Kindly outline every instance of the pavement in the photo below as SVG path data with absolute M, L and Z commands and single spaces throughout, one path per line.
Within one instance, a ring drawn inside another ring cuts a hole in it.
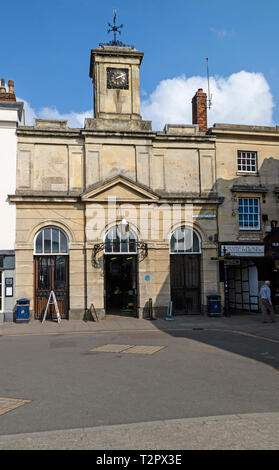
M 164 318 L 157 318 L 156 320 L 144 319 L 140 319 L 133 317 L 118 315 L 107 315 L 104 319 L 97 322 L 93 321 L 73 320 L 61 320 L 60 324 L 57 321 L 47 320 L 43 323 L 38 320 L 31 320 L 27 323 L 23 323 L 5 322 L 0 325 L 0 335 L 5 336 L 30 335 L 40 335 L 83 334 L 95 334 L 109 332 L 150 331 L 167 331 L 199 329 L 233 331 L 241 334 L 252 335 L 279 342 L 279 315 L 275 315 L 276 323 L 263 323 L 261 314 L 236 314 L 232 313 L 231 316 L 183 315 L 173 317 L 174 321 L 168 321 Z
M 175 450 L 278 450 L 279 413 L 257 413 L 251 414 L 228 415 L 197 418 L 177 419 L 127 424 L 68 430 L 61 430 L 4 436 L 0 436 L 0 450 L 90 450 L 101 451 L 98 455 L 104 456 L 104 451 L 128 450 L 153 451 L 164 450 L 168 454 Z
M 39 449 L 62 449 L 73 450 L 77 449 L 114 450 L 205 450 L 209 449 L 252 450 L 279 450 L 278 434 L 279 430 L 279 412 L 269 413 L 242 414 L 176 419 L 108 426 L 99 426 L 95 428 L 73 429 L 0 436 L 0 450 Z M 230 317 L 194 315 L 176 316 L 172 322 L 162 318 L 153 320 L 115 315 L 108 315 L 105 319 L 98 322 L 77 320 L 63 320 L 59 323 L 52 321 L 41 322 L 37 320 L 32 320 L 28 323 L 13 323 L 7 322 L 0 325 L 0 336 L 45 335 L 102 334 L 106 332 L 143 332 L 147 331 L 158 332 L 197 330 L 209 330 L 229 332 L 260 338 L 275 343 L 279 343 L 279 315 L 276 315 L 276 323 L 263 323 L 261 314 L 236 314 L 232 313 Z

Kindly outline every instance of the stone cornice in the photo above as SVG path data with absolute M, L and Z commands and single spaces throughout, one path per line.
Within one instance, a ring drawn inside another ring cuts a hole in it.
M 25 202 L 40 203 L 75 203 L 80 202 L 80 197 L 78 196 L 72 196 L 66 195 L 66 196 L 54 194 L 55 195 L 48 194 L 48 195 L 26 194 L 17 194 L 13 195 L 8 195 L 8 198 L 9 202 L 16 203 L 22 203 L 20 202 L 27 203 Z

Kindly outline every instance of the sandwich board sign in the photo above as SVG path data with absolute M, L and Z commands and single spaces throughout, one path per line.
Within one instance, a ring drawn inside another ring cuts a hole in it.
M 42 322 L 43 324 L 45 320 L 48 312 L 49 305 L 54 305 L 57 318 L 58 323 L 62 322 L 61 321 L 61 318 L 58 306 L 56 297 L 54 292 L 53 289 L 50 293 L 48 301 L 43 318 Z
M 167 316 L 166 316 L 165 320 L 174 320 L 173 313 L 172 315 L 173 308 L 173 304 L 171 300 L 168 304 Z

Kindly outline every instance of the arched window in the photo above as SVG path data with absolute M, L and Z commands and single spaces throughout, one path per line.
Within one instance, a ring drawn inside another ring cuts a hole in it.
M 105 254 L 111 253 L 118 254 L 126 254 L 130 253 L 137 254 L 137 237 L 133 230 L 129 229 L 128 231 L 123 233 L 118 227 L 119 226 L 114 226 L 106 233 L 104 246 L 104 250 Z
M 65 233 L 60 229 L 56 227 L 45 227 L 38 232 L 35 238 L 34 243 L 34 255 L 49 255 L 53 254 L 58 255 L 64 255 L 68 254 L 68 239 Z
M 176 229 L 172 234 L 170 241 L 170 254 L 201 254 L 201 243 L 199 235 L 191 228 L 186 226 L 181 226 Z

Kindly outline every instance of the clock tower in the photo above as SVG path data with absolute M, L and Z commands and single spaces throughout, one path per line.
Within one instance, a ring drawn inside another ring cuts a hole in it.
M 115 127 L 120 128 L 125 127 L 124 120 L 128 128 L 134 127 L 138 129 L 144 127 L 146 131 L 151 125 L 150 123 L 142 120 L 140 113 L 140 98 L 139 75 L 140 67 L 144 53 L 138 51 L 132 46 L 128 46 L 116 40 L 116 33 L 120 27 L 113 26 L 111 31 L 114 31 L 114 40 L 106 44 L 100 44 L 97 49 L 91 50 L 90 71 L 89 75 L 92 78 L 94 90 L 94 120 L 91 120 L 90 127 Z M 123 121 L 122 126 L 120 121 Z

